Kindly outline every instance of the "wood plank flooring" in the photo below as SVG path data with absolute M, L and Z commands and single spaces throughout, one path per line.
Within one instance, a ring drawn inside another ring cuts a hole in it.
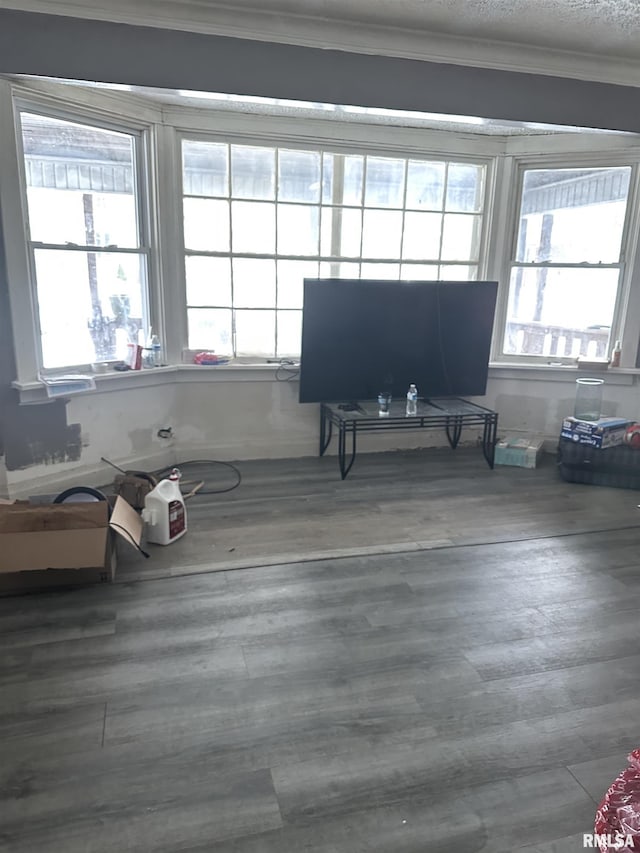
M 273 463 L 248 464 L 245 488 L 192 505 L 189 536 L 162 552 L 164 578 L 125 560 L 118 583 L 0 599 L 0 852 L 11 853 L 105 853 L 109 851 L 236 853 L 569 853 L 582 850 L 582 833 L 592 832 L 595 804 L 640 741 L 640 530 L 634 492 L 563 485 L 551 466 L 532 472 L 509 469 L 492 473 L 462 458 L 447 480 L 436 462 L 443 493 L 416 468 L 414 455 L 363 460 L 360 478 L 345 486 L 320 470 L 315 481 L 306 461 L 288 486 L 276 477 Z M 219 542 L 234 531 L 252 544 L 256 568 L 224 570 L 211 556 L 207 535 Z M 348 556 L 311 560 L 315 547 L 326 542 Z M 261 565 L 279 550 L 306 558 L 283 565 Z M 315 534 L 352 512 L 332 541 Z M 354 555 L 359 542 L 371 543 L 382 552 Z M 402 550 L 401 524 L 413 546 Z M 381 535 L 388 509 L 396 519 Z M 421 534 L 433 546 L 420 550 Z
M 625 490 L 567 484 L 559 480 L 552 455 L 547 455 L 541 468 L 533 470 L 499 466 L 490 471 L 479 448 L 461 447 L 454 452 L 447 448 L 385 453 L 360 453 L 348 478 L 341 482 L 336 457 L 238 462 L 243 477 L 241 487 L 223 494 L 198 496 L 188 502 L 189 534 L 168 548 L 150 545 L 151 560 L 141 560 L 130 546 L 123 545 L 117 579 L 164 577 L 206 570 L 277 564 L 325 557 L 414 550 L 451 545 L 524 539 L 635 525 L 640 519 L 638 493 Z M 234 483 L 234 476 L 230 470 L 217 466 L 187 469 L 190 479 L 206 479 L 206 489 L 222 489 Z

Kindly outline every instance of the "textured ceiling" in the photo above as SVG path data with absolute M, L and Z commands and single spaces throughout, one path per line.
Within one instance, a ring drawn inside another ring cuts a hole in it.
M 233 4 L 199 0 L 199 6 L 232 8 L 236 11 L 254 9 L 290 16 L 310 16 L 327 20 L 335 20 L 444 33 L 452 35 L 511 42 L 596 54 L 640 59 L 640 0 L 263 0 L 234 0 Z

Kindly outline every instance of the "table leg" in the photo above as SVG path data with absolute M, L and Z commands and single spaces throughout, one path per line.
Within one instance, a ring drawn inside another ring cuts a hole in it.
M 462 423 L 460 418 L 455 417 L 453 418 L 447 418 L 445 430 L 450 445 L 452 449 L 456 449 L 462 432 Z
M 497 414 L 491 414 L 486 417 L 484 422 L 483 443 L 482 447 L 485 459 L 490 468 L 494 469 L 495 447 L 497 436 L 497 424 L 498 418 Z
M 326 416 L 325 407 L 321 405 L 320 421 L 319 457 L 323 456 L 331 441 L 332 435 L 332 421 Z
M 348 465 L 346 461 L 346 432 L 347 434 L 346 424 L 341 423 L 339 427 L 339 434 L 338 451 L 339 463 L 341 474 L 341 479 L 344 480 L 354 464 L 356 453 L 356 428 L 354 423 L 349 425 L 349 431 L 351 434 L 352 444 L 350 457 Z

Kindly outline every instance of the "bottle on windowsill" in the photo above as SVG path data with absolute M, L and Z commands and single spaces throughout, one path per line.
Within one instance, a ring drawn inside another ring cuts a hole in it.
M 154 334 L 151 338 L 151 366 L 155 367 L 159 367 L 163 365 L 163 356 L 162 345 L 158 336 Z
M 407 393 L 406 412 L 406 416 L 413 416 L 417 415 L 417 401 L 418 393 L 417 388 L 415 384 L 411 384 Z
M 610 367 L 615 368 L 620 366 L 621 350 L 621 341 L 617 340 L 612 351 L 611 356 L 610 363 Z

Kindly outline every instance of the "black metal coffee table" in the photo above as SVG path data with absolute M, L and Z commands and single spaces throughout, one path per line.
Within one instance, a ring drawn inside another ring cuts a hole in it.
M 387 416 L 379 415 L 377 401 L 358 402 L 357 409 L 352 410 L 337 403 L 322 403 L 320 411 L 320 430 L 319 455 L 323 456 L 331 441 L 334 424 L 338 432 L 338 459 L 342 480 L 346 478 L 355 460 L 357 433 L 409 429 L 444 429 L 452 450 L 457 447 L 463 428 L 473 426 L 481 426 L 483 431 L 482 440 L 482 450 L 489 467 L 493 470 L 498 418 L 497 412 L 460 398 L 444 398 L 418 402 L 416 416 L 405 415 L 405 400 L 392 402 Z M 351 448 L 348 460 L 346 447 L 348 435 L 351 437 Z

